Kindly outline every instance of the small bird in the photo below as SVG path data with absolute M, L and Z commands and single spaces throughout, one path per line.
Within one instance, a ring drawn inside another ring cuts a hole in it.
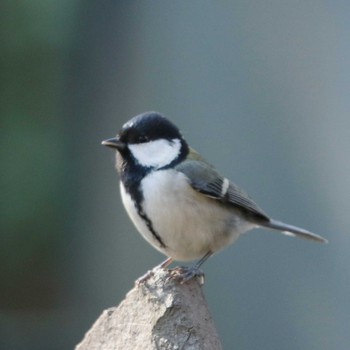
M 287 235 L 305 238 L 318 242 L 327 243 L 325 239 L 304 229 L 289 225 L 271 218 L 240 188 L 223 176 L 198 153 L 190 147 L 177 127 L 160 113 L 154 112 L 146 112 L 134 117 L 125 124 L 115 138 L 102 141 L 102 145 L 116 149 L 116 168 L 120 177 L 120 188 L 122 201 L 129 216 L 139 232 L 151 245 L 168 257 L 159 267 L 164 268 L 175 261 L 188 261 L 199 259 L 194 266 L 183 269 L 180 275 L 182 282 L 189 280 L 198 274 L 200 266 L 213 254 L 231 244 L 242 234 L 252 229 L 261 227 L 279 231 Z

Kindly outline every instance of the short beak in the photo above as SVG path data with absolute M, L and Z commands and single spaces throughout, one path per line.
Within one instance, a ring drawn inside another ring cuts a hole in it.
M 120 151 L 122 151 L 126 147 L 125 143 L 121 142 L 118 138 L 109 138 L 111 139 L 104 140 L 101 144 L 105 146 L 112 147 L 110 148 L 115 148 Z

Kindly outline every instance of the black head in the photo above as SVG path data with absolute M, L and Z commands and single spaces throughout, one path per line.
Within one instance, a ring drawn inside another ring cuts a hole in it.
M 182 136 L 178 128 L 166 118 L 162 115 L 156 112 L 146 112 L 141 114 L 134 117 L 126 123 L 123 126 L 118 135 L 119 136 L 119 140 L 125 143 L 132 144 L 142 143 L 159 139 L 173 140 L 174 139 L 181 139 Z
M 175 161 L 179 161 L 187 155 L 188 151 L 188 147 L 178 128 L 160 113 L 154 112 L 146 112 L 134 117 L 125 124 L 115 138 L 103 141 L 102 144 L 117 149 L 123 158 L 128 161 L 134 161 L 139 164 L 146 167 L 162 168 L 171 164 Z

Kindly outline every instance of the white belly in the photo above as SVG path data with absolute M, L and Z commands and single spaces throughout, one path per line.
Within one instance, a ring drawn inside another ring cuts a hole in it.
M 185 175 L 170 169 L 151 173 L 142 180 L 142 184 L 144 196 L 143 209 L 152 222 L 154 229 L 164 242 L 166 248 L 162 248 L 147 227 L 144 220 L 140 218 L 134 205 L 121 183 L 121 190 L 122 200 L 127 211 L 133 222 L 143 237 L 164 254 L 176 260 L 185 261 L 200 258 L 210 251 L 214 253 L 233 242 L 242 233 L 254 227 L 254 225 L 247 222 L 233 209 L 221 205 L 215 200 L 197 192 L 191 188 Z

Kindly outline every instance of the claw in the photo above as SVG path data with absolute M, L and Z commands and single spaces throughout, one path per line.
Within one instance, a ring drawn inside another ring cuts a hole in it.
M 189 281 L 194 278 L 198 278 L 201 285 L 205 284 L 204 283 L 204 278 L 205 276 L 202 270 L 201 270 L 196 266 L 193 266 L 189 267 L 178 267 L 171 271 L 171 278 L 177 281 L 181 284 L 183 284 Z
M 156 266 L 151 270 L 147 271 L 147 273 L 140 277 L 135 281 L 135 285 L 138 286 L 141 284 L 142 284 L 148 280 L 149 278 L 153 277 L 156 270 L 160 269 L 164 269 L 166 268 L 172 263 L 173 259 L 172 258 L 168 258 L 160 264 Z
M 177 280 L 182 284 L 187 282 L 195 277 L 199 278 L 199 281 L 202 286 L 204 283 L 204 273 L 200 270 L 200 266 L 212 255 L 212 251 L 208 251 L 196 264 L 191 267 L 181 267 L 173 270 L 173 278 Z
M 153 270 L 148 270 L 145 274 L 137 279 L 136 279 L 135 284 L 136 286 L 140 286 L 139 285 L 144 283 L 145 282 L 154 275 L 155 269 L 151 269 Z
M 212 255 L 212 251 L 208 251 L 194 266 L 190 267 L 179 267 L 171 270 L 170 275 L 168 279 L 172 279 L 177 281 L 182 284 L 186 283 L 195 277 L 199 279 L 199 282 L 202 286 L 204 283 L 204 273 L 200 270 L 200 266 Z M 135 281 L 136 286 L 142 284 L 154 275 L 155 271 L 159 269 L 164 269 L 168 267 L 173 261 L 173 259 L 169 257 L 169 258 L 149 271 L 144 275 L 139 278 Z

